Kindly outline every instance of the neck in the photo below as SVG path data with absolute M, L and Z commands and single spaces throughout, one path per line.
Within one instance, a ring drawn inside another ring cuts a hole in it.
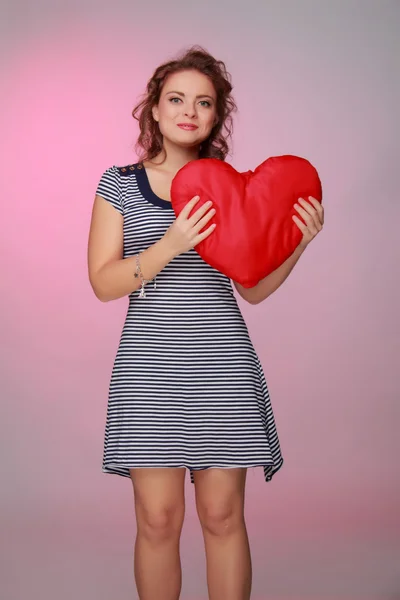
M 198 159 L 199 155 L 199 150 L 198 146 L 190 148 L 185 148 L 171 144 L 168 140 L 164 139 L 164 148 L 162 152 L 151 161 L 155 164 L 162 163 L 162 168 L 174 174 L 180 170 L 184 165 L 193 160 Z

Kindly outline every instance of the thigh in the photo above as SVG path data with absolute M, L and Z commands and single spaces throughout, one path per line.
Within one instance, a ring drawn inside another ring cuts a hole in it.
M 185 468 L 137 468 L 130 470 L 134 493 L 136 515 L 138 524 L 146 524 L 157 528 L 170 527 L 180 527 L 183 520 L 185 505 L 184 489 L 186 470 Z
M 225 469 L 212 468 L 194 472 L 194 478 L 197 510 L 199 515 L 200 521 L 205 524 L 211 521 L 241 520 L 244 516 L 244 510 L 245 488 L 247 473 L 247 468 L 239 468 Z

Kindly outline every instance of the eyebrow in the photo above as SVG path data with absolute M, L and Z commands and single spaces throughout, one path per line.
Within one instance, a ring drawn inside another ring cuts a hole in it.
M 210 98 L 211 100 L 215 100 L 212 96 L 204 94 L 200 95 L 198 95 L 197 94 L 196 99 L 203 98 Z M 184 93 L 176 91 L 168 91 L 170 92 L 166 92 L 166 94 L 171 94 L 171 93 L 184 97 L 185 95 Z

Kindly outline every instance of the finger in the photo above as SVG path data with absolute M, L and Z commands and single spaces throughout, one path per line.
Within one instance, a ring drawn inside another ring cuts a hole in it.
M 310 205 L 310 203 L 301 198 L 299 200 L 303 206 L 301 207 L 297 204 L 294 205 L 296 209 L 306 222 L 306 223 L 311 230 L 316 230 L 315 233 L 322 229 L 322 225 L 321 225 L 317 211 Z
M 210 208 L 212 205 L 212 201 L 207 201 L 209 202 L 204 203 L 200 208 L 195 211 L 193 215 L 189 218 L 188 219 L 188 223 L 190 227 L 193 227 Z
M 323 210 L 322 203 L 315 198 L 311 196 L 308 196 L 308 200 L 314 207 L 317 211 L 318 212 L 319 212 Z
M 293 205 L 295 209 L 306 222 L 308 224 L 309 224 L 313 221 L 311 213 L 311 210 L 316 210 L 311 207 L 308 210 L 304 207 L 297 203 Z M 305 202 L 301 200 L 303 199 L 299 199 L 299 202 Z
M 210 220 L 215 214 L 217 210 L 213 209 L 212 209 L 201 219 L 197 222 L 193 228 L 193 232 L 197 235 L 202 229 Z
M 313 226 L 304 224 L 299 218 L 294 215 L 292 218 L 293 219 L 307 241 L 311 241 L 318 233 L 318 230 L 314 227 Z
M 322 204 L 318 200 L 311 196 L 308 197 L 308 198 L 315 208 L 318 214 L 320 223 L 323 224 L 324 218 L 324 208 Z
M 300 230 L 303 234 L 304 235 L 308 236 L 308 229 L 307 227 L 297 216 L 293 215 L 292 218 L 295 223 Z
M 182 216 L 183 219 L 187 219 L 192 210 L 196 204 L 200 199 L 200 197 L 199 196 L 195 196 L 185 205 L 181 212 L 179 216 L 183 215 Z
M 194 247 L 209 236 L 214 230 L 216 228 L 216 224 L 213 224 L 209 227 L 203 232 L 195 237 L 193 241 L 193 247 Z
M 300 203 L 302 207 L 306 212 L 312 216 L 316 214 L 317 214 L 316 208 L 308 201 L 302 198 L 299 198 L 298 202 Z

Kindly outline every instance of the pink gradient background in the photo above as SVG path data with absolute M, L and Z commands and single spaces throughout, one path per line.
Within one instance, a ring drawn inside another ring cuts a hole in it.
M 260 306 L 241 305 L 268 380 L 285 460 L 284 468 L 266 485 L 260 469 L 248 472 L 247 519 L 253 558 L 253 597 L 260 600 L 313 599 L 391 600 L 400 599 L 399 346 L 398 232 L 399 228 L 399 38 L 400 4 L 394 1 L 370 1 L 200 2 L 114 2 L 31 3 L 25 0 L 2 7 L 1 28 L 2 73 L 0 103 L 2 209 L 0 222 L 1 316 L 1 545 L 0 600 L 134 599 L 133 567 L 134 513 L 130 481 L 100 472 L 109 378 L 127 305 L 126 299 L 104 305 L 95 298 L 88 281 L 86 262 L 87 237 L 94 192 L 102 172 L 110 165 L 132 163 L 137 128 L 129 113 L 156 65 L 190 44 L 199 43 L 228 63 L 240 111 L 237 117 L 232 165 L 241 170 L 253 168 L 268 156 L 289 153 L 305 156 L 318 167 L 323 182 L 327 225 L 280 290 Z M 207 599 L 203 544 L 194 506 L 193 489 L 187 478 L 187 512 L 182 541 L 183 599 Z

